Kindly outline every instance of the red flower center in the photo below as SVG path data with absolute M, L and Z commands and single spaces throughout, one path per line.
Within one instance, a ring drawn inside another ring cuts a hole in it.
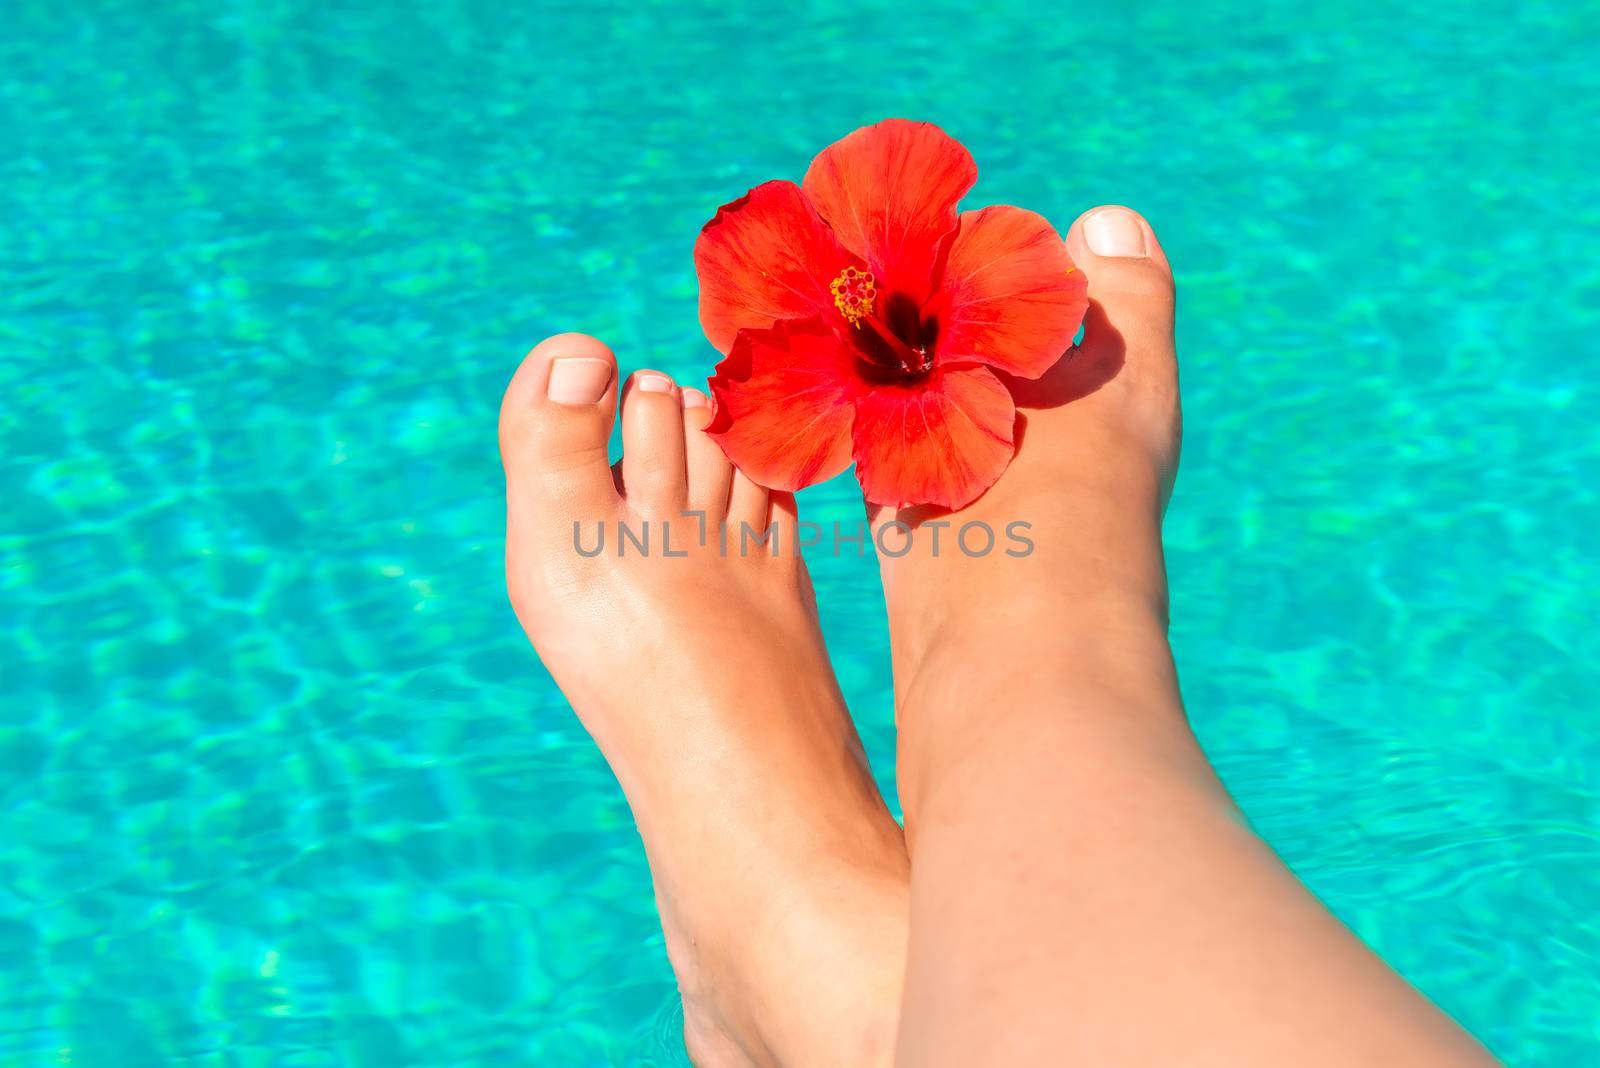
M 852 326 L 858 326 L 860 319 L 871 313 L 876 294 L 875 279 L 870 271 L 861 271 L 854 267 L 847 267 L 829 286 L 836 307 Z
M 932 369 L 938 330 L 937 317 L 923 315 L 915 300 L 903 293 L 891 293 L 880 302 L 873 273 L 848 266 L 829 286 L 836 308 L 848 324 L 859 332 L 854 345 L 865 376 L 879 381 L 918 379 Z

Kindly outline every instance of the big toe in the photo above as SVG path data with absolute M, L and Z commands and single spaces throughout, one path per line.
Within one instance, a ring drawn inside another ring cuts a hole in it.
M 508 386 L 502 404 L 499 427 L 501 451 L 506 472 L 508 497 L 515 515 L 536 506 L 541 513 L 558 513 L 561 519 L 588 514 L 616 499 L 608 461 L 608 442 L 615 409 L 617 373 L 615 356 L 605 344 L 587 335 L 571 333 L 553 336 L 531 349 Z
M 1087 276 L 1091 307 L 1085 328 L 1085 344 L 1094 343 L 1094 333 L 1108 334 L 1113 331 L 1132 349 L 1147 349 L 1162 346 L 1171 351 L 1175 294 L 1171 265 L 1152 227 L 1144 218 L 1126 207 L 1110 205 L 1088 210 L 1071 225 L 1066 239 L 1070 255 Z
M 1164 493 L 1170 493 L 1181 436 L 1181 412 L 1174 335 L 1175 286 L 1170 263 L 1152 227 L 1144 218 L 1126 207 L 1112 205 L 1093 208 L 1078 218 L 1067 233 L 1068 251 L 1087 276 L 1089 302 L 1076 364 L 1087 374 L 1097 368 L 1108 387 L 1098 395 L 1103 403 L 1090 407 L 1121 433 L 1136 430 L 1156 448 L 1163 473 Z

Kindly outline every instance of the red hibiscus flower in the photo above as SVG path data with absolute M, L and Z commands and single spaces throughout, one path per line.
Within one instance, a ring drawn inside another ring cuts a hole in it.
M 965 148 L 934 125 L 894 119 L 858 130 L 819 153 L 800 184 L 771 180 L 722 208 L 704 228 L 695 247 L 702 327 L 724 357 L 710 382 L 717 409 L 708 430 L 746 474 L 771 488 L 793 490 L 830 478 L 855 462 L 865 497 L 880 505 L 929 504 L 955 509 L 973 501 L 998 479 L 1014 455 L 1015 406 L 1002 374 L 1033 380 L 1066 352 L 1087 308 L 1086 283 L 1051 224 L 1035 213 L 1005 205 L 957 214 L 957 203 L 976 181 L 976 165 Z

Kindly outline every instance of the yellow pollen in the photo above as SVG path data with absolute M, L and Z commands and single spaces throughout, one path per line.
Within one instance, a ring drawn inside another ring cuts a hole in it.
M 848 267 L 829 285 L 836 307 L 851 325 L 858 327 L 861 319 L 871 313 L 876 293 L 874 276 L 869 272 Z

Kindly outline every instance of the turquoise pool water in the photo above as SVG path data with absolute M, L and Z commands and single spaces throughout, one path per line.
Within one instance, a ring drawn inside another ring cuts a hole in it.
M 0 11 L 0 1066 L 679 1065 L 678 1017 L 642 857 L 618 789 L 523 640 L 503 599 L 495 410 L 505 381 L 530 342 L 562 328 L 598 333 L 624 356 L 693 378 L 714 362 L 695 322 L 691 240 L 717 205 L 770 176 L 798 176 L 814 150 L 858 125 L 896 113 L 937 120 L 971 146 L 983 170 L 974 203 L 1015 201 L 1066 223 L 1086 205 L 1124 200 L 1149 214 L 1179 269 L 1187 442 L 1169 533 L 1177 651 L 1196 728 L 1253 822 L 1340 917 L 1511 1063 L 1600 1064 L 1600 690 L 1596 592 L 1600 587 L 1600 204 L 1594 180 L 1600 8 L 1579 2 L 1138 4 L 1044 16 L 1037 4 L 819 5 L 786 16 L 730 5 L 511 5 L 475 0 L 410 5 L 296 0 L 5 2 Z M 873 561 L 845 557 L 814 564 L 839 672 L 887 787 L 892 788 L 889 666 Z M 849 482 L 807 492 L 812 517 L 856 517 Z

